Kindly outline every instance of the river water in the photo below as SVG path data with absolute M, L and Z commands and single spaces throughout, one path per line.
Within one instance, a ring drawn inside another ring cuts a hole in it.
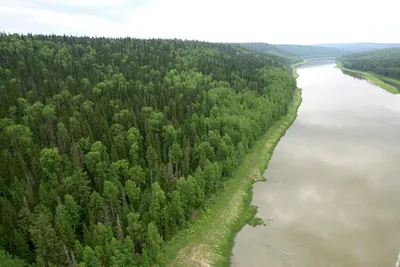
M 308 267 L 342 266 L 347 267 L 375 267 L 394 266 L 400 249 L 400 95 L 393 95 L 365 81 L 348 76 L 335 67 L 335 62 L 312 62 L 298 68 L 298 86 L 303 89 L 303 101 L 298 111 L 298 117 L 277 146 L 265 175 L 267 182 L 255 184 L 253 190 L 253 204 L 259 207 L 257 216 L 264 220 L 265 226 L 252 227 L 247 225 L 238 233 L 233 250 L 232 267 L 276 267 L 285 266 Z

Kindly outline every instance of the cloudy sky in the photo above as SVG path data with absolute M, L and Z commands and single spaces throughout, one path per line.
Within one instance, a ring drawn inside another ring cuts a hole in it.
M 332 42 L 400 42 L 400 20 L 398 16 L 400 5 L 397 0 L 253 0 L 95 0 L 0 0 L 0 32 L 35 33 L 101 36 L 129 36 L 141 38 L 171 38 L 194 39 L 219 42 L 245 42 L 256 41 L 272 43 L 291 43 L 308 44 Z

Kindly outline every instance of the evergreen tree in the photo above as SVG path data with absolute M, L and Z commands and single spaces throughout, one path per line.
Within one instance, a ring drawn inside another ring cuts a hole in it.
M 116 39 L 87 37 L 5 34 L 0 32 L 0 177 L 0 248 L 0 258 L 11 265 L 28 263 L 37 266 L 161 266 L 162 246 L 186 225 L 232 174 L 248 150 L 275 122 L 285 115 L 297 84 L 287 65 L 288 60 L 277 56 L 246 51 L 236 46 L 195 41 L 121 38 Z M 380 72 L 391 67 L 381 64 Z

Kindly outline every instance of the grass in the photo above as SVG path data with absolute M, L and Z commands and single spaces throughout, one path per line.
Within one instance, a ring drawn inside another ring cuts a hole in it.
M 259 225 L 265 225 L 264 221 L 260 218 L 258 217 L 253 217 L 248 224 L 254 227 L 255 227 Z
M 296 89 L 294 97 L 287 114 L 271 127 L 259 141 L 255 144 L 250 152 L 246 156 L 231 178 L 224 182 L 224 187 L 209 203 L 202 214 L 200 214 L 188 228 L 180 232 L 171 240 L 167 243 L 163 261 L 166 266 L 183 266 L 188 267 L 193 266 L 229 266 L 232 248 L 235 236 L 245 224 L 249 223 L 254 217 L 257 211 L 256 207 L 251 205 L 253 182 L 261 180 L 264 171 L 268 164 L 276 145 L 296 118 L 297 114 L 297 110 L 301 102 L 301 89 Z
M 380 87 L 393 94 L 398 94 L 400 91 L 400 80 L 398 80 L 391 78 L 383 77 L 370 72 L 367 72 L 356 70 L 346 68 L 339 62 L 338 61 L 336 67 L 343 71 L 346 74 L 353 75 L 357 77 L 366 79 L 367 80 L 371 83 Z

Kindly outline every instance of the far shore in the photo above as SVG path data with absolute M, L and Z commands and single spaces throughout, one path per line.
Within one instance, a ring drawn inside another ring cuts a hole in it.
M 346 68 L 340 63 L 342 62 L 337 61 L 336 63 L 336 67 L 341 70 L 345 74 L 358 77 L 359 78 L 363 78 L 365 79 L 372 84 L 382 88 L 389 92 L 393 94 L 399 94 L 400 92 L 400 80 L 398 80 L 391 78 L 381 76 L 370 72 L 366 72 L 352 69 Z

